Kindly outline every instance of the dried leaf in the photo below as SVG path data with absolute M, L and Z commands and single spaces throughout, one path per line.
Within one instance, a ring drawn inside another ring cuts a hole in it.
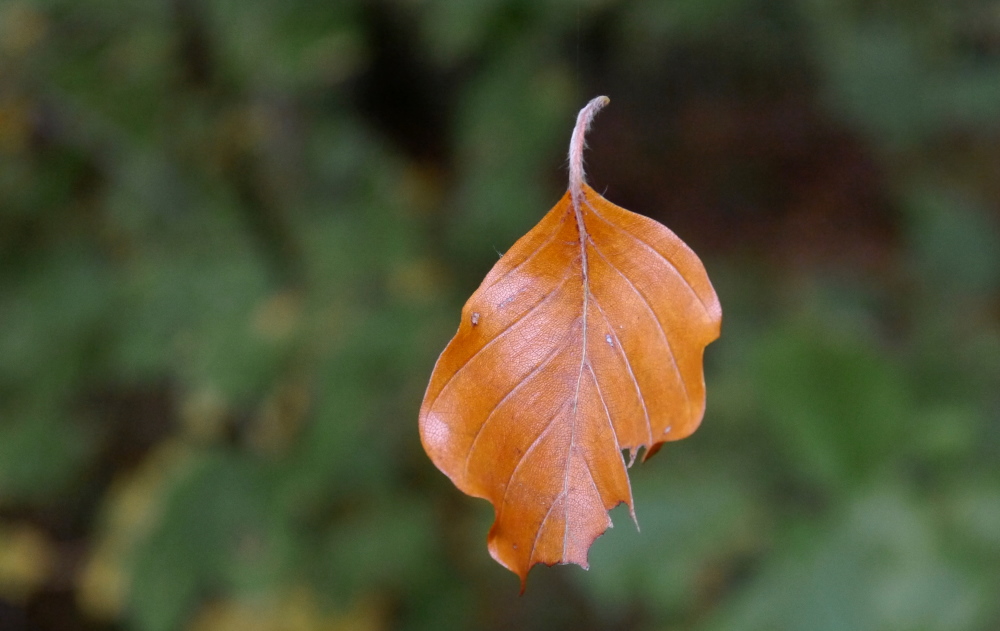
M 648 458 L 664 441 L 685 438 L 697 428 L 705 411 L 705 389 L 702 362 L 704 347 L 719 336 L 722 309 L 700 260 L 674 233 L 658 223 L 612 204 L 585 183 L 582 165 L 583 137 L 595 113 L 609 100 L 599 96 L 580 113 L 570 146 L 570 188 L 549 213 L 502 257 L 464 307 L 458 331 L 436 362 L 420 413 L 421 440 L 431 460 L 465 493 L 492 501 L 497 516 L 487 539 L 492 557 L 522 578 L 522 588 L 533 564 L 576 563 L 586 568 L 588 547 L 612 524 L 607 511 L 623 502 L 634 509 L 624 450 L 630 450 L 632 461 L 641 446 Z

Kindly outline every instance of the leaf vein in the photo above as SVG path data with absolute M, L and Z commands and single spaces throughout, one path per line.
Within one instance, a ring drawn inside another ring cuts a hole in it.
M 554 242 L 565 222 L 565 216 L 561 218 L 560 223 L 556 225 L 551 234 L 522 261 L 508 270 L 487 286 L 485 290 L 490 289 L 495 286 L 536 257 L 541 252 Z
M 534 555 L 541 533 L 544 529 L 546 523 L 551 515 L 553 510 L 560 500 L 564 500 L 564 493 L 561 492 L 553 501 L 540 523 L 531 548 L 528 561 L 529 567 L 534 563 Z
M 680 271 L 672 261 L 647 242 L 626 229 L 620 226 L 606 218 L 597 211 L 590 202 L 585 200 L 589 209 L 593 212 L 596 217 L 614 229 L 628 236 L 643 246 L 665 262 L 677 275 L 698 301 L 706 314 L 711 314 L 709 308 L 690 282 Z
M 687 386 L 680 371 L 669 337 L 647 298 L 622 271 L 615 266 L 600 250 L 596 245 L 592 243 L 593 250 L 615 271 L 624 279 L 635 294 L 640 298 L 647 308 L 652 316 L 667 347 L 668 352 L 686 399 L 690 406 L 691 398 Z
M 529 383 L 542 372 L 542 371 L 552 360 L 569 346 L 572 336 L 573 328 L 571 328 L 557 346 L 534 368 L 523 378 L 515 384 L 513 388 L 493 406 L 490 412 L 477 431 L 470 446 L 466 459 L 464 471 L 467 475 L 472 454 L 484 429 L 495 413 L 500 406 L 524 386 Z
M 630 378 L 635 387 L 644 415 L 647 426 L 651 447 L 653 438 L 650 418 L 644 395 L 635 375 L 631 362 L 627 355 L 615 330 L 613 325 L 597 299 L 596 296 L 592 296 L 596 307 L 601 314 L 607 325 L 614 340 L 616 349 L 624 360 Z
M 530 315 L 547 302 L 561 289 L 573 274 L 572 272 L 564 276 L 557 285 L 530 308 L 491 339 L 485 344 L 474 352 L 465 362 L 450 375 L 448 379 L 439 391 L 431 403 L 426 409 L 430 411 L 458 375 L 478 356 L 489 347 L 502 338 Z
M 588 321 L 590 288 L 589 287 L 589 265 L 587 253 L 587 244 L 589 237 L 578 201 L 574 195 L 572 204 L 577 224 L 580 253 L 581 278 L 582 286 L 582 325 L 581 356 L 573 405 L 573 419 L 564 475 L 564 482 L 563 495 L 568 494 L 569 476 L 572 459 L 576 444 L 576 429 L 578 418 L 580 391 L 585 366 L 589 366 L 588 357 Z M 562 557 L 565 558 L 568 538 L 569 516 L 569 503 L 564 501 L 564 532 Z
M 522 455 L 508 479 L 507 483 L 504 488 L 504 494 L 501 500 L 500 508 L 495 522 L 499 523 L 507 503 L 507 498 L 509 490 L 522 465 L 554 424 L 555 420 L 567 406 L 568 401 L 564 403 L 548 421 L 546 425 Z
M 624 457 L 621 453 L 621 446 L 611 416 L 610 411 L 607 405 L 596 374 L 591 365 L 590 372 L 600 401 L 615 441 L 615 447 L 620 459 L 628 487 L 629 493 L 629 504 L 631 508 L 632 496 L 630 482 Z M 592 480 L 594 475 L 590 469 L 589 461 L 587 462 L 588 469 L 591 473 Z

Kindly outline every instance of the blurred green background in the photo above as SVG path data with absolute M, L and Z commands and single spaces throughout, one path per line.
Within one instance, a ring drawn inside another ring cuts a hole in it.
M 0 5 L 0 628 L 4 631 L 313 631 L 393 629 L 916 630 L 1000 630 L 1000 3 L 962 0 L 1 0 Z M 492 507 L 460 494 L 423 454 L 416 415 L 433 362 L 457 326 L 461 305 L 492 265 L 565 191 L 565 152 L 577 109 L 598 93 L 613 98 L 590 135 L 590 181 L 612 201 L 667 223 L 702 256 L 724 306 L 723 336 L 707 350 L 708 409 L 701 430 L 631 470 L 641 534 L 617 508 L 614 527 L 591 548 L 591 567 L 536 567 L 521 598 L 516 577 L 489 559 L 485 545 Z

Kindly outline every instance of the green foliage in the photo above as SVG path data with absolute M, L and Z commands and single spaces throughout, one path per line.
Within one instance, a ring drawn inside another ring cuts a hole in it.
M 0 628 L 227 631 L 231 629 L 524 628 L 975 630 L 1000 626 L 1000 388 L 1000 188 L 1000 34 L 991 2 L 824 0 L 405 2 L 13 0 L 0 4 Z M 632 470 L 641 533 L 623 510 L 592 550 L 589 574 L 574 568 L 536 568 L 526 593 L 483 552 L 489 508 L 460 496 L 424 457 L 417 434 L 416 413 L 434 359 L 456 326 L 461 303 L 492 264 L 563 192 L 565 147 L 575 111 L 598 92 L 613 102 L 592 135 L 591 182 L 612 200 L 665 221 L 699 252 L 715 282 L 725 314 L 722 338 L 707 350 L 708 412 L 699 432 Z

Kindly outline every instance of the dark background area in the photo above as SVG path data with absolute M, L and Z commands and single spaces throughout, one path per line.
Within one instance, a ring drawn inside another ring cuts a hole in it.
M 4 631 L 315 631 L 392 629 L 995 630 L 1000 624 L 1000 3 L 957 0 L 480 0 L 3 0 L 0 4 L 0 628 Z M 484 542 L 493 513 L 487 503 L 461 495 L 422 453 L 416 415 L 434 360 L 457 326 L 461 305 L 503 251 L 541 218 L 566 189 L 565 153 L 576 111 L 598 93 L 612 97 L 589 136 L 589 181 L 611 201 L 666 223 L 702 257 L 724 307 L 723 335 L 706 350 L 707 410 L 701 430 L 631 470 L 640 533 L 620 507 L 612 515 L 617 525 L 592 547 L 589 573 L 575 566 L 534 568 L 521 598 L 517 578 L 489 559 Z

